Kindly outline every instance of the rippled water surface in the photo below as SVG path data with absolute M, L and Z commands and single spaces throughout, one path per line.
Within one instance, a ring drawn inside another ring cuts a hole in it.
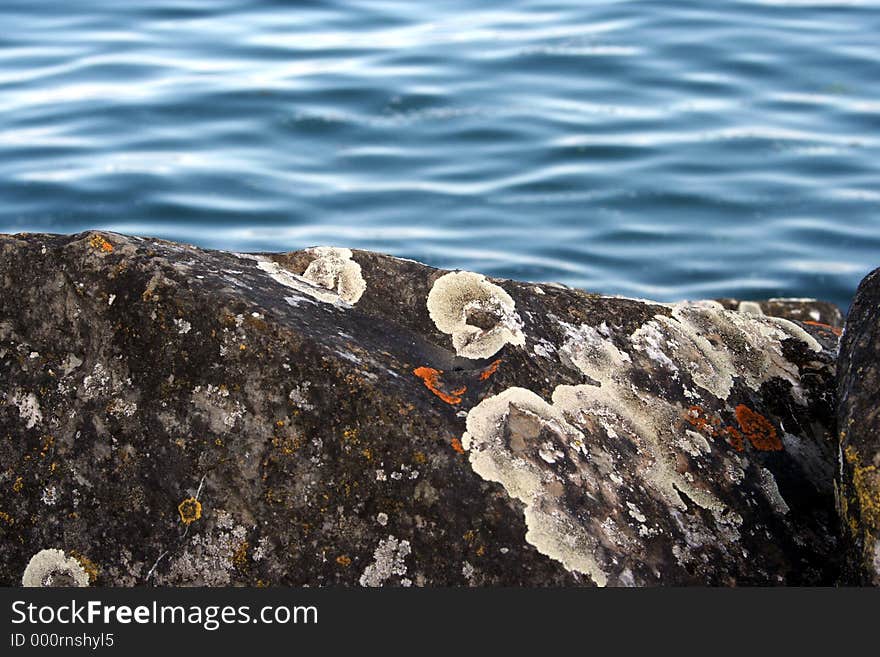
M 395 253 L 447 268 L 465 268 L 505 277 L 562 282 L 598 291 L 670 300 L 714 296 L 819 296 L 847 305 L 861 276 L 880 262 L 880 2 L 828 0 L 674 1 L 339 1 L 292 2 L 236 1 L 1 0 L 0 22 L 0 231 L 72 232 L 94 227 L 191 241 L 204 246 L 240 250 L 288 250 L 316 244 L 346 245 Z

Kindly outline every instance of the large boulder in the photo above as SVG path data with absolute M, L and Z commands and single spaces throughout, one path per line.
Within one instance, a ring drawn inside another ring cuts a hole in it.
M 846 581 L 853 583 L 880 585 L 880 391 L 880 285 L 880 269 L 873 272 L 862 281 L 848 314 L 845 333 L 841 345 L 839 364 L 839 407 L 840 469 L 838 499 L 848 554 L 846 573 Z
M 839 527 L 834 504 L 837 318 L 828 306 L 798 301 L 659 303 L 590 294 L 556 285 L 490 280 L 473 273 L 440 271 L 415 262 L 361 251 L 321 248 L 285 254 L 244 255 L 110 233 L 0 236 L 0 584 L 80 582 L 101 585 L 496 585 L 829 584 L 839 580 Z

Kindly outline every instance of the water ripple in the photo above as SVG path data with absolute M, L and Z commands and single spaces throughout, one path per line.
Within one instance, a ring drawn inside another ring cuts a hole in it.
M 390 0 L 314 0 L 294 6 L 275 0 L 152 0 L 142 3 L 5 0 L 0 9 L 0 104 L 0 231 L 76 231 L 92 227 L 153 235 L 235 250 L 290 249 L 321 243 L 377 249 L 435 264 L 539 281 L 555 280 L 604 292 L 670 300 L 699 296 L 820 296 L 846 306 L 860 277 L 880 261 L 880 1 L 740 0 L 709 4 L 695 0 L 581 2 L 566 0 L 412 3 Z

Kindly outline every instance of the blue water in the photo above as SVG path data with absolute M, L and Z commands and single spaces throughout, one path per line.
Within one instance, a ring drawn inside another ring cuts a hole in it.
M 0 232 L 29 231 L 73 232 L 93 227 L 190 241 L 204 246 L 240 250 L 288 250 L 316 244 L 346 245 L 394 253 L 441 266 L 531 280 L 555 280 L 592 290 L 655 298 L 819 296 L 846 306 L 861 276 L 880 263 L 880 2 L 829 0 L 586 1 L 354 1 L 275 2 L 252 0 L 1 0 L 0 13 Z

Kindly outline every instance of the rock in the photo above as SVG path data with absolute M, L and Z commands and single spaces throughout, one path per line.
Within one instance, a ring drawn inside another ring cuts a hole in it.
M 69 236 L 35 235 L 0 236 L 0 489 L 0 583 L 17 585 L 35 552 L 56 549 L 78 560 L 94 585 L 505 585 L 832 584 L 839 576 L 839 528 L 833 492 L 836 455 L 835 359 L 838 340 L 834 312 L 818 303 L 773 301 L 728 310 L 722 302 L 664 304 L 591 294 L 567 288 L 452 274 L 409 261 L 362 251 L 316 249 L 284 254 L 243 255 L 106 232 Z
M 840 352 L 838 377 L 840 449 L 838 502 L 848 554 L 845 576 L 847 583 L 880 585 L 880 406 L 878 394 L 880 387 L 880 268 L 867 276 L 860 285 L 848 315 Z

